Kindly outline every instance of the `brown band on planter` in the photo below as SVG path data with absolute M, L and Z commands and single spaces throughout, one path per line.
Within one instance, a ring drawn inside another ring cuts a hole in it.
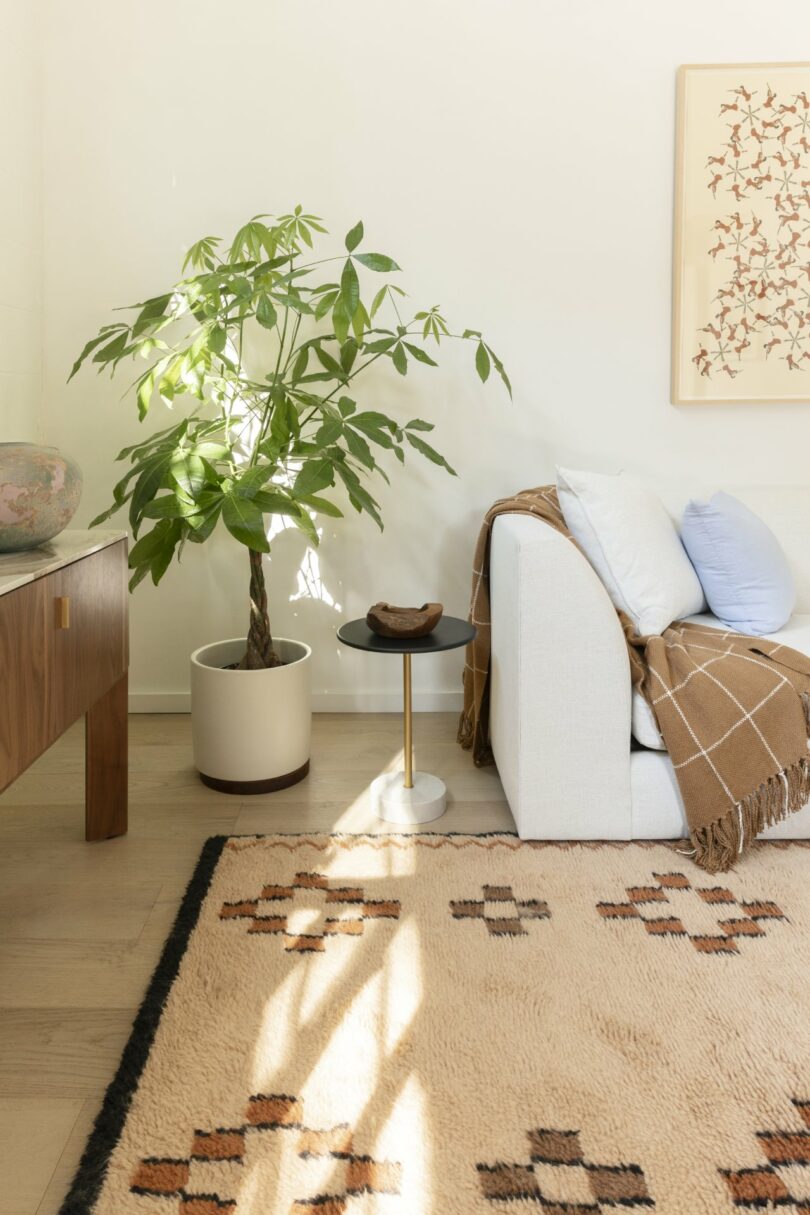
M 310 763 L 309 758 L 304 764 L 295 770 L 277 777 L 255 781 L 229 781 L 199 773 L 201 781 L 207 786 L 221 792 L 240 795 L 250 795 L 274 792 L 296 784 L 305 778 L 309 774 Z

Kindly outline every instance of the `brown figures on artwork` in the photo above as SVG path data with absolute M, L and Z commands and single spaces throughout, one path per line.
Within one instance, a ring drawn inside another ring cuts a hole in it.
M 749 364 L 772 355 L 776 347 L 788 342 L 788 352 L 779 357 L 791 372 L 803 370 L 801 363 L 810 357 L 810 328 L 804 319 L 810 305 L 810 265 L 804 247 L 810 248 L 810 190 L 799 174 L 810 167 L 810 101 L 806 91 L 780 96 L 771 86 L 758 90 L 743 83 L 727 91 L 731 99 L 719 102 L 718 116 L 738 117 L 740 121 L 728 122 L 728 142 L 714 147 L 706 162 L 706 186 L 718 202 L 725 195 L 739 203 L 741 209 L 714 217 L 705 249 L 716 266 L 728 262 L 728 276 L 714 295 L 714 313 L 697 329 L 691 362 L 703 377 L 744 375 Z M 707 350 L 704 337 L 707 333 L 717 341 L 717 349 Z M 746 210 L 756 195 L 757 213 Z M 735 366 L 729 365 L 728 352 L 736 354 Z M 756 307 L 757 301 L 765 302 L 760 312 Z

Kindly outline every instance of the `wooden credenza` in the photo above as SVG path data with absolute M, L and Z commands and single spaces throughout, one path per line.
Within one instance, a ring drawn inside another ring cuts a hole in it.
M 42 548 L 23 553 L 0 555 L 0 793 L 84 713 L 86 719 L 85 838 L 92 841 L 122 834 L 127 831 L 127 685 L 128 649 L 127 539 L 125 533 L 66 531 Z

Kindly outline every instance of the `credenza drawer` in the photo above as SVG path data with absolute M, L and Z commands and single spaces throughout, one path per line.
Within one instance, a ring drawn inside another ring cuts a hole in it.
M 46 626 L 48 630 L 48 697 L 50 732 L 55 738 L 83 713 L 119 679 L 128 666 L 126 595 L 126 545 L 120 542 L 56 571 L 44 580 L 49 601 L 46 605 Z
M 46 748 L 52 740 L 47 711 L 47 695 L 48 679 L 45 637 L 45 589 L 43 580 L 24 586 L 0 597 L 0 791 L 4 788 Z
M 115 684 L 127 670 L 128 660 L 126 541 L 120 541 L 80 559 L 0 597 L 0 790 L 4 788 L 29 764 Z

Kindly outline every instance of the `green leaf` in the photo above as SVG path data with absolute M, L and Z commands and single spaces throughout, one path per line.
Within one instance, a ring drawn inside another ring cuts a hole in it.
M 391 356 L 393 364 L 400 375 L 405 376 L 407 373 L 407 358 L 405 351 L 401 342 L 397 342 Z
M 167 440 L 165 445 L 172 446 L 184 435 L 188 427 L 188 419 L 179 424 L 171 426 L 155 433 L 147 439 L 136 444 L 123 448 L 116 457 L 117 462 L 123 460 L 134 453 L 146 452 L 147 449 L 160 445 L 162 440 Z
M 450 474 L 456 476 L 457 474 L 453 468 L 448 464 L 444 457 L 428 444 L 410 432 L 406 431 L 406 438 L 412 447 L 433 463 L 445 468 Z
M 315 435 L 315 443 L 322 448 L 328 447 L 335 443 L 343 432 L 343 426 L 341 422 L 329 417 L 320 427 Z
M 252 499 L 265 484 L 273 473 L 273 469 L 269 464 L 252 466 L 240 473 L 234 482 L 231 496 L 246 499 Z
M 154 389 L 154 376 L 152 371 L 148 371 L 139 381 L 136 395 L 139 417 L 141 421 L 145 418 L 148 412 Z
M 231 448 L 222 443 L 204 441 L 196 444 L 193 449 L 195 454 L 206 460 L 215 462 L 229 459 L 231 454 Z
M 312 495 L 307 495 L 300 498 L 300 501 L 305 505 L 318 513 L 326 515 L 333 518 L 340 518 L 344 517 L 342 511 L 335 505 L 328 500 L 320 496 Z
M 306 497 L 334 484 L 334 469 L 333 462 L 324 456 L 315 459 L 307 460 L 298 474 L 293 486 L 293 492 L 296 498 Z
M 487 346 L 487 350 L 491 358 L 496 370 L 508 392 L 511 400 L 512 396 L 512 388 L 510 380 L 504 368 L 503 364 L 491 347 Z
M 222 504 L 220 503 L 216 507 L 210 508 L 201 516 L 200 521 L 195 524 L 189 534 L 188 538 L 191 542 L 198 543 L 202 543 L 209 538 L 214 529 L 220 517 Z
M 314 349 L 317 357 L 321 364 L 331 375 L 340 380 L 345 378 L 344 371 L 340 364 L 319 345 L 315 345 Z
M 201 457 L 189 451 L 185 451 L 173 457 L 170 466 L 170 473 L 180 488 L 193 500 L 206 483 L 206 469 Z
M 212 262 L 215 248 L 221 238 L 209 236 L 198 241 L 191 245 L 182 264 L 183 273 L 189 265 L 198 268 L 208 265 Z
M 325 293 L 319 300 L 314 313 L 316 319 L 320 320 L 326 315 L 333 306 L 339 297 L 339 291 L 335 290 Z
M 363 348 L 365 352 L 374 353 L 384 353 L 389 350 L 395 345 L 397 341 L 396 337 L 385 337 L 371 342 L 365 343 Z
M 183 534 L 183 521 L 166 519 L 158 522 L 150 532 L 136 543 L 130 552 L 128 561 L 130 568 L 136 571 L 130 581 L 130 589 L 134 589 L 147 573 L 151 572 L 153 583 L 157 585 L 171 562 L 176 546 Z
M 347 250 L 351 253 L 359 245 L 363 238 L 364 230 L 362 221 L 359 221 L 347 234 L 345 238 L 345 245 Z
M 89 528 L 93 528 L 108 520 L 110 518 L 121 508 L 122 503 L 114 503 L 113 505 L 92 519 L 89 524 Z
M 349 339 L 341 348 L 340 355 L 340 364 L 343 372 L 346 376 L 350 373 L 356 359 L 359 349 L 357 341 L 353 339 Z
M 347 428 L 345 432 L 345 440 L 349 451 L 355 458 L 369 470 L 374 470 L 376 463 L 364 438 L 357 432 Z
M 383 431 L 387 430 L 393 432 L 396 430 L 396 425 L 390 418 L 378 411 L 364 411 L 352 417 L 351 424 L 367 433 L 375 431 Z
M 140 521 L 144 508 L 155 496 L 162 485 L 164 478 L 168 476 L 172 453 L 160 452 L 144 461 L 140 467 L 141 471 L 136 482 L 130 504 L 129 518 L 133 533 L 137 536 Z
M 286 448 L 292 436 L 298 433 L 298 416 L 293 404 L 286 395 L 282 400 L 278 401 L 274 406 L 271 418 L 270 431 L 270 438 L 278 446 L 279 450 Z
M 355 401 L 346 396 L 342 396 L 338 402 L 338 410 L 343 418 L 347 418 L 355 412 L 357 407 Z
M 297 513 L 293 513 L 291 517 L 296 526 L 306 535 L 315 548 L 319 546 L 319 537 L 314 524 L 309 514 L 305 510 L 301 509 Z
M 227 340 L 227 332 L 224 326 L 217 324 L 212 327 L 209 334 L 208 341 L 208 348 L 215 354 L 221 354 L 225 347 Z
M 103 364 L 118 359 L 126 347 L 129 334 L 128 328 L 114 337 L 107 345 L 96 351 L 93 357 L 93 362 Z
M 416 360 L 422 363 L 434 367 L 439 366 L 424 350 L 408 342 L 404 342 L 403 344 Z
M 292 382 L 295 383 L 305 374 L 309 358 L 309 346 L 305 344 L 298 352 L 292 367 L 291 376 Z
M 107 339 L 109 335 L 109 331 L 102 331 L 94 338 L 87 342 L 74 364 L 68 378 L 68 383 L 74 377 L 87 357 L 93 350 Z M 125 325 L 116 326 L 116 328 L 126 329 Z
M 265 514 L 287 514 L 294 513 L 297 508 L 295 504 L 287 494 L 277 490 L 260 490 L 255 495 L 252 500 L 259 509 Z
M 266 295 L 262 295 L 259 299 L 256 309 L 256 319 L 264 328 L 271 329 L 276 325 L 277 319 L 277 313 L 274 305 L 270 298 Z
M 410 421 L 404 428 L 406 430 L 415 430 L 427 432 L 434 430 L 434 424 L 429 423 L 421 419 L 417 418 Z
M 359 300 L 352 318 L 352 328 L 355 338 L 359 344 L 362 342 L 366 328 L 370 326 L 371 322 L 362 300 Z
M 145 301 L 132 328 L 133 337 L 156 327 L 155 322 L 159 321 L 164 316 L 166 309 L 174 297 L 174 292 L 169 292 Z
M 486 382 L 490 373 L 490 358 L 486 348 L 481 341 L 476 348 L 475 363 L 476 369 L 482 382 Z
M 149 563 L 166 542 L 167 536 L 167 523 L 156 525 L 150 532 L 137 541 L 129 553 L 128 560 L 129 567 L 133 569 L 145 562 Z
M 199 512 L 199 506 L 194 502 L 178 497 L 173 494 L 169 494 L 154 499 L 145 506 L 142 512 L 142 517 L 150 519 L 174 519 L 185 518 Z
M 370 270 L 377 272 L 387 273 L 400 270 L 401 268 L 393 259 L 385 255 L 377 253 L 355 254 L 356 259 L 365 267 Z
M 336 338 L 341 345 L 345 342 L 348 336 L 351 322 L 351 314 L 347 311 L 342 294 L 338 296 L 332 311 L 332 322 Z
M 379 511 L 379 505 L 371 495 L 362 485 L 355 472 L 344 464 L 336 464 L 336 471 L 345 484 L 351 503 L 358 512 L 363 511 L 370 514 L 381 530 L 383 530 L 382 520 Z
M 372 303 L 370 315 L 372 319 L 375 316 L 385 299 L 387 294 L 387 285 L 384 285 L 375 295 Z
M 241 543 L 253 551 L 262 552 L 270 552 L 270 547 L 265 533 L 263 513 L 257 504 L 250 499 L 234 495 L 226 495 L 223 501 L 222 518 L 229 532 Z
M 353 317 L 360 298 L 359 280 L 351 258 L 345 262 L 341 278 L 341 295 L 348 318 Z
M 157 553 L 151 564 L 151 576 L 153 584 L 157 586 L 161 580 L 172 560 L 176 546 L 183 536 L 185 525 L 183 520 L 170 521 L 169 542 Z

